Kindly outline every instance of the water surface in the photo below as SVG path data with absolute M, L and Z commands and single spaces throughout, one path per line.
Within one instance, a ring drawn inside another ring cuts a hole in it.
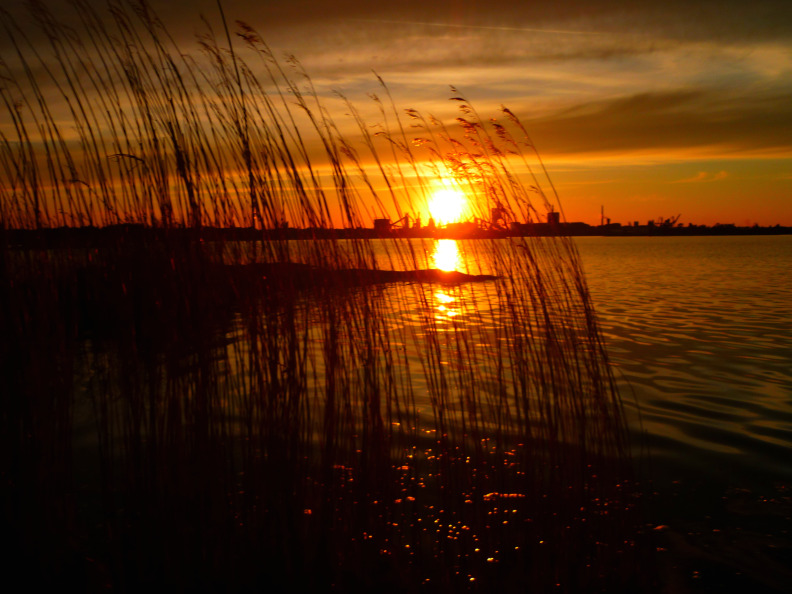
M 739 475 L 788 480 L 792 473 L 789 449 L 792 444 L 792 363 L 792 237 L 677 237 L 583 238 L 577 239 L 592 296 L 628 408 L 634 432 L 643 435 L 653 457 L 702 472 L 727 475 L 736 480 Z

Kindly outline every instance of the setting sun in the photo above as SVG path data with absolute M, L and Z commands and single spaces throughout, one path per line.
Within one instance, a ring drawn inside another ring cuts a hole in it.
M 430 200 L 428 206 L 430 214 L 437 224 L 442 225 L 459 221 L 467 203 L 467 200 L 464 193 L 458 189 L 446 185 L 433 192 Z

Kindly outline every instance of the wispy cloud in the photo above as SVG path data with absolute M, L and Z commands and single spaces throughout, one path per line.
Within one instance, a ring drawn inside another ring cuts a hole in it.
M 471 24 L 462 24 L 446 22 L 433 22 L 400 20 L 354 18 L 349 20 L 354 22 L 386 24 L 395 25 L 415 25 L 425 27 L 434 27 L 448 29 L 464 29 L 469 30 L 492 31 L 526 32 L 561 35 L 577 35 L 594 36 L 607 35 L 607 33 L 596 31 L 526 27 L 520 26 L 494 26 Z
M 610 99 L 595 100 L 552 114 L 547 114 L 527 122 L 547 151 L 573 153 L 653 150 L 664 151 L 696 148 L 703 154 L 729 156 L 753 153 L 792 155 L 792 108 L 786 96 L 742 95 L 735 91 L 731 97 L 713 90 L 680 90 L 660 93 L 641 93 Z
M 687 183 L 710 182 L 722 180 L 728 177 L 728 173 L 723 170 L 713 174 L 705 171 L 699 171 L 696 175 L 683 179 L 677 180 L 671 183 Z

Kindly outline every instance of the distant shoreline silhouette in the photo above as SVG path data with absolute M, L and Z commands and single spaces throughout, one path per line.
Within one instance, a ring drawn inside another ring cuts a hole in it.
M 791 226 L 738 226 L 731 224 L 673 226 L 651 225 L 624 226 L 617 224 L 594 226 L 578 222 L 567 223 L 519 223 L 511 225 L 509 229 L 486 229 L 477 227 L 474 223 L 460 223 L 438 228 L 376 230 L 372 228 L 297 228 L 289 227 L 274 229 L 203 227 L 199 229 L 187 227 L 150 227 L 139 224 L 122 224 L 103 227 L 63 227 L 39 229 L 12 229 L 0 230 L 0 242 L 3 235 L 10 246 L 77 247 L 97 247 L 127 237 L 156 240 L 164 237 L 214 241 L 299 240 L 376 239 L 381 238 L 448 239 L 494 239 L 512 237 L 595 236 L 618 237 L 673 236 L 722 236 L 791 235 Z

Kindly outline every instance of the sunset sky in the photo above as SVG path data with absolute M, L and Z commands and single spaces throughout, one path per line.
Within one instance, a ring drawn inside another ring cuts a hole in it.
M 568 220 L 599 224 L 601 206 L 613 221 L 625 223 L 681 215 L 680 222 L 697 224 L 792 225 L 792 4 L 788 0 L 696 2 L 689 1 L 529 2 L 521 0 L 372 2 L 360 0 L 224 0 L 228 21 L 243 20 L 256 28 L 276 52 L 294 53 L 322 91 L 339 90 L 355 102 L 366 103 L 366 94 L 378 90 L 373 70 L 386 81 L 398 105 L 428 112 L 448 110 L 449 84 L 458 87 L 482 114 L 494 113 L 504 103 L 526 123 L 558 189 Z M 185 48 L 202 25 L 200 15 L 218 24 L 216 0 L 152 1 Z
M 331 2 L 230 0 L 225 3 L 228 18 L 248 20 L 267 37 L 271 46 L 295 53 L 317 82 L 340 89 L 351 96 L 373 89 L 371 69 L 384 77 L 401 106 L 430 109 L 449 94 L 448 85 L 456 85 L 485 114 L 504 103 L 524 120 L 548 165 L 569 219 L 598 224 L 601 205 L 614 222 L 642 221 L 682 214 L 681 223 L 792 224 L 792 4 L 786 1 L 692 1 L 528 2 L 523 0 L 374 2 L 344 0 Z M 189 2 L 207 14 L 216 14 L 214 1 Z

